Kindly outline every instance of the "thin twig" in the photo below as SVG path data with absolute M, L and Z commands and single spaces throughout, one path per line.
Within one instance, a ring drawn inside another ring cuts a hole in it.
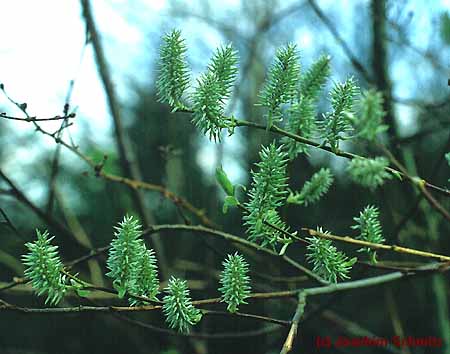
M 290 329 L 283 346 L 279 354 L 286 354 L 291 351 L 293 346 L 293 342 L 297 335 L 298 327 L 301 318 L 304 312 L 305 307 L 306 303 L 306 296 L 304 292 L 300 291 L 298 295 L 298 305 L 292 320 Z
M 363 247 L 367 247 L 376 250 L 387 250 L 405 254 L 413 255 L 421 257 L 432 258 L 442 262 L 450 262 L 450 256 L 442 255 L 423 251 L 404 247 L 395 245 L 389 245 L 373 243 L 361 240 L 358 240 L 348 236 L 338 236 L 330 234 L 326 234 L 312 229 L 306 228 L 302 228 L 301 231 L 306 231 L 309 235 L 331 240 L 343 242 L 357 245 Z
M 0 118 L 4 118 L 4 119 L 20 121 L 29 122 L 37 122 L 48 121 L 65 120 L 73 118 L 75 118 L 75 113 L 71 113 L 67 115 L 63 116 L 58 116 L 46 118 L 30 117 L 23 117 L 25 118 L 10 116 L 5 113 L 0 113 Z

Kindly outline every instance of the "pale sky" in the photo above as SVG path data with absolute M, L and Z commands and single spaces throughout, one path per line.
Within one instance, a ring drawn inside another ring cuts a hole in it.
M 10 96 L 18 101 L 27 103 L 29 113 L 41 117 L 54 116 L 61 113 L 69 81 L 76 78 L 71 102 L 77 107 L 77 120 L 70 130 L 76 141 L 84 126 L 97 133 L 94 140 L 100 145 L 111 143 L 112 135 L 109 115 L 90 46 L 83 52 L 85 29 L 78 0 L 8 0 L 3 0 L 0 4 L 2 28 L 0 55 L 0 79 Z M 128 85 L 130 78 L 139 82 L 148 82 L 150 73 L 148 63 L 155 58 L 158 48 L 149 48 L 149 34 L 160 36 L 170 23 L 165 12 L 165 1 L 125 0 L 93 0 L 92 4 L 96 22 L 101 34 L 118 93 L 123 103 L 130 99 Z M 32 124 L 2 120 L 0 125 L 5 124 L 16 133 L 7 149 L 11 158 L 6 164 L 5 169 L 20 178 L 21 171 L 14 168 L 18 159 L 32 161 L 33 154 L 29 147 L 11 146 L 18 143 L 14 137 L 20 137 L 20 132 L 32 131 Z M 212 49 L 222 42 L 215 30 L 196 20 L 190 20 L 182 23 L 183 34 L 189 45 L 199 38 Z M 320 37 L 305 26 L 299 26 L 296 35 L 303 59 L 309 63 L 314 59 L 316 42 L 319 38 L 332 42 L 326 34 Z M 202 166 L 212 171 L 215 166 L 215 155 L 211 145 L 205 140 L 198 159 Z M 419 15 L 417 31 L 414 35 L 419 48 L 429 34 L 429 18 Z M 353 16 L 348 1 L 323 0 L 318 2 L 323 9 L 340 6 L 349 18 Z M 398 106 L 400 120 L 411 130 L 414 112 L 408 107 Z M 397 93 L 404 97 L 410 97 L 412 80 L 407 80 L 400 85 L 396 85 Z M 0 93 L 0 109 L 16 116 L 20 114 Z M 239 171 L 230 159 L 225 159 L 231 177 L 239 178 Z M 424 10 L 430 2 L 423 0 L 413 2 L 416 13 Z M 434 4 L 441 10 L 450 7 L 450 0 L 434 0 Z M 222 7 L 237 8 L 238 0 L 220 1 Z M 405 63 L 400 61 L 394 73 L 404 78 Z M 55 145 L 51 139 L 39 138 L 42 145 L 53 149 Z M 344 24 L 339 29 L 343 35 L 352 27 L 352 23 Z M 59 122 L 43 124 L 46 129 L 57 129 Z M 203 65 L 207 64 L 208 57 L 196 59 Z M 195 8 L 196 2 L 186 1 L 190 8 Z

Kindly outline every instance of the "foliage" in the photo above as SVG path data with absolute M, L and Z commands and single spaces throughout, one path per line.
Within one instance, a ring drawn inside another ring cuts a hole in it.
M 359 234 L 358 238 L 364 241 L 379 244 L 385 241 L 382 234 L 382 228 L 379 219 L 379 211 L 377 207 L 369 205 L 365 207 L 363 211 L 360 213 L 359 217 L 355 217 L 354 220 L 357 224 L 352 226 L 352 230 L 353 229 L 359 230 Z M 362 247 L 359 251 L 368 253 L 374 263 L 376 262 L 376 252 L 371 249 L 367 247 Z
M 251 241 L 260 242 L 263 247 L 270 245 L 274 247 L 282 235 L 280 232 L 267 225 L 267 223 L 274 225 L 280 229 L 285 230 L 287 229 L 284 223 L 279 216 L 276 210 L 282 205 L 287 193 L 287 182 L 286 169 L 287 155 L 283 150 L 283 146 L 276 147 L 275 141 L 267 147 L 263 147 L 260 153 L 260 162 L 256 164 L 259 169 L 257 172 L 251 171 L 252 177 L 252 186 L 248 193 L 249 200 L 245 205 L 248 211 L 244 218 L 248 236 Z
M 176 329 L 182 333 L 189 333 L 191 325 L 194 325 L 200 321 L 202 317 L 201 312 L 192 305 L 192 301 L 189 294 L 189 290 L 187 287 L 187 281 L 179 279 L 172 276 L 169 280 L 168 287 L 164 290 L 168 293 L 163 300 L 163 312 L 166 317 L 166 321 L 170 328 Z
M 353 159 L 352 159 L 347 168 L 349 175 L 353 181 L 365 187 L 369 188 L 373 190 L 382 185 L 386 179 L 391 179 L 392 175 L 387 172 L 385 168 L 389 166 L 389 161 L 383 157 L 377 157 L 372 159 L 366 158 L 362 158 L 358 157 Z
M 160 101 L 169 104 L 175 110 L 184 108 L 184 104 L 182 102 L 182 97 L 189 85 L 189 71 L 186 60 L 186 53 L 187 49 L 184 40 L 181 36 L 181 31 L 177 30 L 174 30 L 163 37 L 163 44 L 160 50 L 160 61 L 158 77 L 156 85 Z
M 303 205 L 308 206 L 308 204 L 312 204 L 320 200 L 323 195 L 327 193 L 330 187 L 333 182 L 333 176 L 331 172 L 328 168 L 322 168 L 312 176 L 310 180 L 305 183 L 301 191 L 293 193 L 292 191 L 287 199 L 288 203 Z
M 58 251 L 58 246 L 50 244 L 54 237 L 50 237 L 48 232 L 41 233 L 39 230 L 36 230 L 37 240 L 33 242 L 29 242 L 25 244 L 29 251 L 23 258 L 23 263 L 28 267 L 24 273 L 25 277 L 31 281 L 33 287 L 39 296 L 47 292 L 47 298 L 45 302 L 56 305 L 64 296 L 69 287 L 66 284 L 66 277 L 61 273 L 63 266 Z
M 221 273 L 220 278 L 220 282 L 222 286 L 219 290 L 222 293 L 221 300 L 228 304 L 227 309 L 232 313 L 237 311 L 240 304 L 246 304 L 245 300 L 250 293 L 250 279 L 247 274 L 249 270 L 248 265 L 242 256 L 237 253 L 233 255 L 228 255 L 228 258 L 223 263 L 224 269 Z
M 308 252 L 306 257 L 309 262 L 313 264 L 313 271 L 325 279 L 332 282 L 336 283 L 338 278 L 345 279 L 349 278 L 348 274 L 357 259 L 355 258 L 349 259 L 343 252 L 337 251 L 336 247 L 332 245 L 332 241 L 330 240 L 314 236 L 306 239 L 310 243 L 307 247 Z M 324 234 L 329 234 L 329 231 L 324 231 L 319 227 L 317 231 Z
M 289 44 L 285 47 L 277 50 L 276 57 L 273 63 L 269 69 L 268 75 L 264 86 L 260 94 L 259 105 L 268 108 L 267 118 L 268 120 L 267 124 L 268 130 L 274 122 L 281 120 L 282 116 L 282 105 L 290 102 L 294 99 L 297 92 L 299 76 L 300 72 L 299 57 L 296 46 L 297 45 Z

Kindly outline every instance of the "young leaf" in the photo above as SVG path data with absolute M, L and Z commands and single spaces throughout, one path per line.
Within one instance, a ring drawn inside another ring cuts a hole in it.
M 222 167 L 223 166 L 218 166 L 216 169 L 216 179 L 224 191 L 228 196 L 234 196 L 234 187 Z

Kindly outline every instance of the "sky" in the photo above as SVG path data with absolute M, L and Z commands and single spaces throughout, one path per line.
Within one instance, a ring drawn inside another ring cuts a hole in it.
M 76 108 L 78 119 L 69 130 L 76 140 L 86 128 L 96 133 L 95 140 L 99 145 L 112 144 L 111 120 L 105 100 L 105 96 L 98 76 L 91 46 L 84 47 L 85 30 L 79 0 L 58 1 L 54 0 L 13 0 L 0 2 L 0 11 L 2 18 L 2 29 L 0 55 L 0 79 L 9 95 L 17 101 L 27 103 L 29 114 L 41 117 L 49 117 L 61 114 L 70 79 L 76 79 L 71 101 Z M 132 80 L 142 83 L 148 82 L 152 75 L 149 63 L 156 58 L 157 49 L 151 47 L 152 42 L 148 40 L 149 36 L 157 38 L 173 24 L 168 19 L 165 1 L 92 0 L 94 14 L 104 45 L 118 94 L 123 103 L 132 99 L 129 84 Z M 192 19 L 181 23 L 188 46 L 201 42 L 207 47 L 213 48 L 222 43 L 218 33 L 200 21 Z M 299 26 L 296 35 L 304 57 L 309 63 L 316 54 L 316 43 L 321 40 L 333 42 L 325 31 L 322 38 L 305 26 Z M 5 167 L 15 176 L 20 177 L 22 171 L 14 168 L 18 159 L 32 161 L 34 148 L 18 146 L 14 136 L 8 151 L 10 158 Z M 427 16 L 416 16 L 417 30 L 413 37 L 418 47 L 427 43 L 430 28 Z M 201 165 L 212 171 L 215 166 L 215 154 L 211 144 L 204 139 L 198 160 Z M 450 0 L 417 0 L 408 3 L 416 13 L 424 12 L 431 3 L 441 10 L 450 7 Z M 414 133 L 413 117 L 415 112 L 408 106 L 398 106 L 399 119 L 403 124 L 406 133 Z M 318 2 L 323 9 L 338 8 L 350 18 L 354 16 L 349 0 L 335 1 L 323 0 Z M 18 137 L 34 128 L 28 123 L 1 121 L 0 128 L 5 124 L 16 132 Z M 212 10 L 219 15 L 239 6 L 239 0 L 225 0 Z M 397 92 L 401 97 L 411 97 L 413 80 L 406 81 L 396 86 Z M 9 114 L 19 116 L 20 112 L 0 93 L 0 107 Z M 231 158 L 225 161 L 232 176 L 239 178 L 239 170 Z M 42 137 L 39 141 L 40 148 L 54 149 L 54 143 L 51 139 Z M 405 63 L 399 61 L 393 71 L 400 78 L 405 77 Z M 338 28 L 344 36 L 352 27 L 352 23 L 344 23 Z M 49 130 L 56 130 L 60 122 L 50 122 L 42 125 Z M 199 66 L 207 64 L 208 57 L 194 58 Z M 199 2 L 189 1 L 190 8 L 194 13 Z M 233 142 L 227 146 L 230 150 L 243 149 Z M 282 6 L 288 6 L 289 2 L 281 2 Z

